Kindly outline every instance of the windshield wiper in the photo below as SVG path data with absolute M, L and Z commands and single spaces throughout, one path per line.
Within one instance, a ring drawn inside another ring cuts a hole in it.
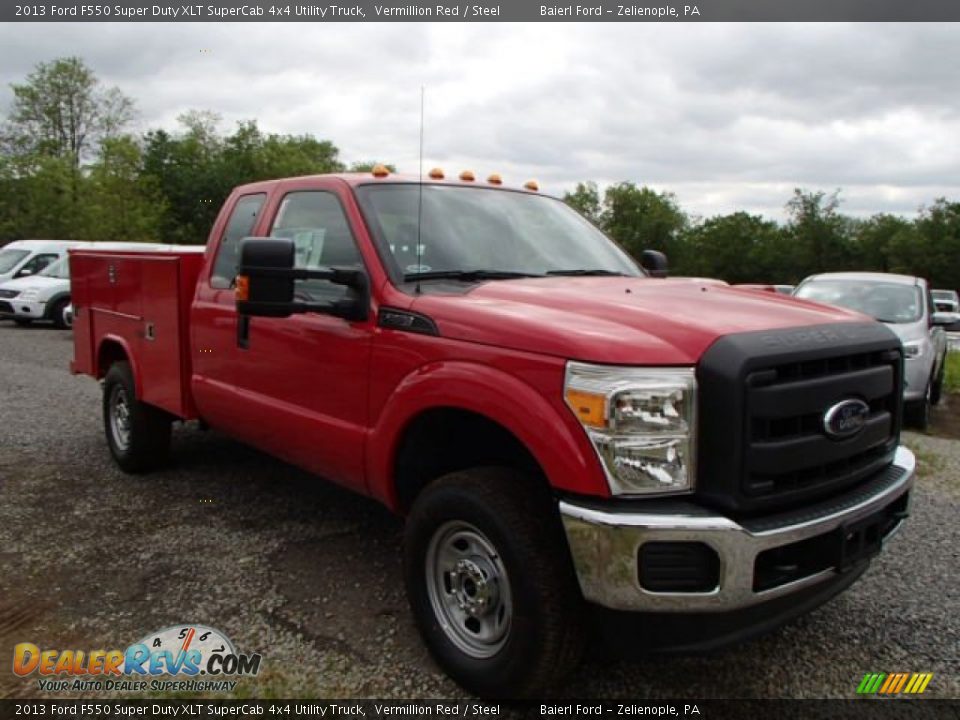
M 546 275 L 555 276 L 615 276 L 626 277 L 627 275 L 621 272 L 602 269 L 572 269 L 568 270 L 555 270 L 547 271 Z
M 404 280 L 408 282 L 421 280 L 444 279 L 449 279 L 465 281 L 508 279 L 523 278 L 544 277 L 536 274 L 498 270 L 474 269 L 475 270 L 441 270 L 404 274 Z

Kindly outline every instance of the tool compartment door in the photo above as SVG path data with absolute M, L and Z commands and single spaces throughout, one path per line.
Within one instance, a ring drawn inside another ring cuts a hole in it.
M 138 339 L 142 395 L 141 400 L 161 408 L 181 417 L 185 415 L 183 392 L 183 339 L 180 324 L 180 270 L 178 257 L 162 257 L 152 256 L 139 262 L 139 293 L 142 321 Z

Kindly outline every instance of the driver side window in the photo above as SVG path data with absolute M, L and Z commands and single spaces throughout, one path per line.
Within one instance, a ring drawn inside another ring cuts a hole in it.
M 17 273 L 17 277 L 32 275 L 36 275 L 60 257 L 56 254 L 38 254 L 23 265 Z
M 287 194 L 283 199 L 270 234 L 272 237 L 290 238 L 295 244 L 295 266 L 299 268 L 314 269 L 325 267 L 362 268 L 362 261 L 343 209 L 335 194 L 325 191 L 298 191 Z M 323 280 L 296 280 L 296 292 L 299 300 L 334 302 L 343 298 L 348 288 Z

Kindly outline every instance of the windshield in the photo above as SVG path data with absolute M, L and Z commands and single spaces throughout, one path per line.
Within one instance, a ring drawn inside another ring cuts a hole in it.
M 839 306 L 864 313 L 882 322 L 889 323 L 908 323 L 917 321 L 922 317 L 923 307 L 920 289 L 912 285 L 889 283 L 874 281 L 840 280 L 823 279 L 810 281 L 800 286 L 795 293 L 796 297 Z
M 6 249 L 8 250 L 0 250 L 0 273 L 6 273 L 13 269 L 17 264 L 29 254 L 29 250 Z
M 549 197 L 509 191 L 452 186 L 423 185 L 419 257 L 417 245 L 419 186 L 415 184 L 385 184 L 359 186 L 358 194 L 367 217 L 382 247 L 389 252 L 399 273 L 408 281 L 423 273 L 478 273 L 512 277 L 553 273 L 579 273 L 639 276 L 644 274 L 626 253 L 567 205 Z
M 48 266 L 38 274 L 38 276 L 49 277 L 60 279 L 69 279 L 69 258 L 66 256 Z

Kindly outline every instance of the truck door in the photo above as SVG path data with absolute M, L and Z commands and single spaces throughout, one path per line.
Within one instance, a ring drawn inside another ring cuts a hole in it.
M 232 367 L 229 371 L 235 401 L 227 403 L 230 417 L 222 418 L 225 428 L 248 442 L 325 477 L 358 489 L 363 489 L 363 444 L 367 422 L 367 379 L 373 321 L 352 322 L 320 313 L 304 313 L 285 318 L 250 318 L 247 332 L 238 334 L 232 294 L 218 297 L 219 312 L 231 318 L 233 341 L 225 357 Z M 362 268 L 363 263 L 348 216 L 333 186 L 325 187 L 314 179 L 306 189 L 289 186 L 279 197 L 266 233 L 275 237 L 286 237 L 295 241 L 297 266 L 311 268 L 330 266 Z M 306 302 L 336 299 L 347 288 L 324 281 L 297 281 L 296 296 Z

